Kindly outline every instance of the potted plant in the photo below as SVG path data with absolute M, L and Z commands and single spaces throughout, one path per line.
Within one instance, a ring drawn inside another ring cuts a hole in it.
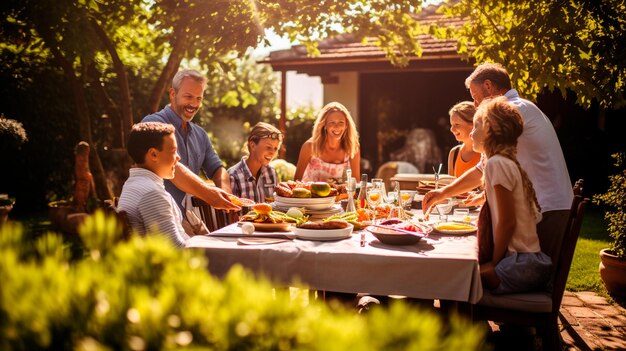
M 594 203 L 605 205 L 605 218 L 608 222 L 608 231 L 613 241 L 610 247 L 600 251 L 600 255 L 601 261 L 599 267 L 601 277 L 607 289 L 611 294 L 619 296 L 626 296 L 626 171 L 624 160 L 626 154 L 622 153 L 618 153 L 611 156 L 616 160 L 615 165 L 620 169 L 618 173 L 609 177 L 611 184 L 607 192 L 594 196 Z

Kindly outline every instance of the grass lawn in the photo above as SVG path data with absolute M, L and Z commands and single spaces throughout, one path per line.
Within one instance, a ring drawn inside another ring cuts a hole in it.
M 589 204 L 586 211 L 568 279 L 566 289 L 572 291 L 593 291 L 617 303 L 623 307 L 626 307 L 626 300 L 622 299 L 615 300 L 610 297 L 600 278 L 598 265 L 599 267 L 600 260 L 599 253 L 602 248 L 607 248 L 612 240 L 607 231 L 607 224 L 605 220 L 603 211 L 596 204 Z

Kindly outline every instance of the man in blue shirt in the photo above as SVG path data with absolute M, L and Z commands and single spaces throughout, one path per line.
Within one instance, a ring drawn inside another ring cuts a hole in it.
M 169 90 L 170 104 L 160 111 L 145 117 L 141 122 L 160 122 L 170 124 L 175 127 L 175 135 L 178 147 L 178 153 L 181 159 L 176 165 L 175 178 L 165 181 L 165 188 L 171 195 L 184 213 L 183 199 L 187 193 L 197 196 L 216 208 L 230 210 L 239 210 L 240 208 L 230 202 L 228 195 L 231 191 L 229 176 L 212 146 L 206 132 L 192 120 L 202 104 L 203 96 L 207 79 L 201 74 L 194 70 L 185 69 L 178 72 L 172 80 L 172 86 Z M 206 176 L 212 179 L 216 186 L 209 186 L 197 175 L 201 169 L 205 172 Z

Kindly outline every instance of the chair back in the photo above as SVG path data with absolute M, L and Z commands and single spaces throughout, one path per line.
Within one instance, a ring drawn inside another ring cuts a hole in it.
M 103 201 L 104 205 L 104 209 L 106 213 L 113 213 L 117 211 L 118 201 L 119 203 L 119 198 L 117 197 L 113 197 L 115 198 L 105 200 Z
M 566 231 L 562 241 L 560 253 L 558 260 L 553 262 L 556 269 L 556 274 L 553 281 L 554 282 L 552 291 L 553 309 L 559 310 L 562 299 L 576 246 L 582 224 L 585 209 L 589 201 L 588 197 L 584 199 L 580 195 L 576 195 L 574 198 Z
M 122 240 L 126 241 L 126 240 L 130 239 L 131 233 L 131 226 L 129 221 L 127 212 L 123 210 L 120 210 L 115 212 L 117 220 L 122 226 Z
M 573 219 L 575 218 L 578 205 L 582 199 L 583 185 L 583 179 L 579 179 L 575 183 L 572 189 L 574 196 L 569 212 L 566 212 L 567 216 L 566 223 L 563 230 L 559 233 L 552 230 L 554 228 L 540 228 L 541 224 L 538 225 L 538 234 L 542 251 L 549 256 L 554 264 L 559 261 L 562 250 L 562 244 L 565 239 L 564 238 L 568 233 Z
M 584 180 L 582 179 L 578 179 L 575 183 L 574 187 L 573 188 L 573 192 L 575 196 L 578 195 L 582 196 L 583 194 L 583 186 Z
M 207 203 L 203 200 L 194 196 L 192 199 L 192 205 L 199 208 L 202 220 L 205 224 L 208 230 L 211 232 L 215 231 L 239 220 L 240 212 L 222 210 L 216 209 Z

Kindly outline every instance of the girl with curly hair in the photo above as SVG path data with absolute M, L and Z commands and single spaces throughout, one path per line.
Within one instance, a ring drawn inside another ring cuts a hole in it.
M 517 160 L 517 141 L 524 128 L 523 120 L 518 110 L 503 96 L 482 102 L 475 115 L 471 134 L 474 150 L 483 153 L 487 158 L 483 178 L 486 199 L 489 206 L 493 239 L 493 250 L 491 254 L 491 260 L 481 264 L 480 268 L 483 285 L 495 293 L 514 293 L 543 289 L 551 276 L 551 259 L 541 251 L 536 225 L 541 219 L 541 210 L 532 184 L 527 174 Z

